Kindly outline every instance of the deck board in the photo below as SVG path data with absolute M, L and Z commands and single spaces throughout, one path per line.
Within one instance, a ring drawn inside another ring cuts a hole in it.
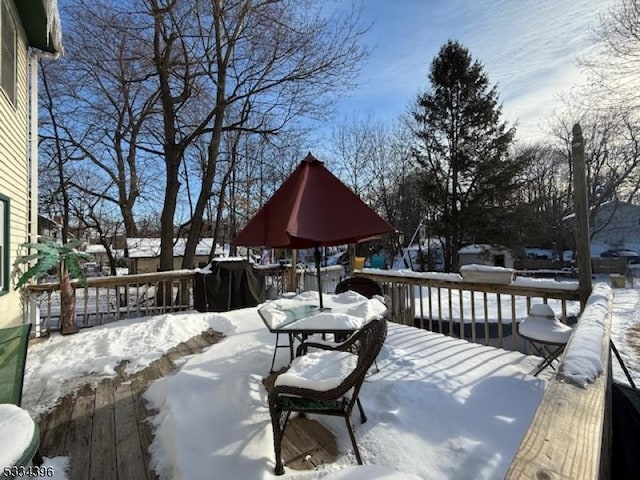
M 131 383 L 133 395 L 134 407 L 140 440 L 140 444 L 142 448 L 142 461 L 146 470 L 146 478 L 149 480 L 157 480 L 158 478 L 154 470 L 150 468 L 151 456 L 147 448 L 144 448 L 145 445 L 151 445 L 153 438 L 153 432 L 151 424 L 148 420 L 149 416 L 155 413 L 147 408 L 146 402 L 142 396 L 148 384 L 144 380 L 139 378 L 134 378 Z
M 40 422 L 39 425 L 41 432 L 41 453 L 46 452 L 48 456 L 56 456 L 65 455 L 64 449 L 67 432 L 67 425 L 70 423 L 74 401 L 73 396 L 70 395 L 63 398 L 56 409 L 55 409 Z
M 144 464 L 141 446 L 141 441 L 135 411 L 135 407 L 133 399 L 133 392 L 130 383 L 122 383 L 116 387 L 114 396 L 115 404 L 115 417 L 116 433 L 115 437 L 116 445 L 117 471 L 119 479 L 127 478 L 136 479 L 147 479 L 146 468 Z
M 65 452 L 71 452 L 78 447 L 86 451 L 90 451 L 93 423 L 93 414 L 95 399 L 95 392 L 90 390 L 89 392 L 84 392 L 76 397 L 73 407 L 67 435 L 65 441 Z M 85 456 L 71 455 L 69 466 L 69 477 L 80 480 L 88 478 L 89 474 L 90 460 L 90 456 Z
M 177 368 L 175 362 L 182 356 L 196 353 L 220 340 L 223 335 L 212 331 L 206 331 L 195 340 L 174 349 L 171 355 L 166 354 L 141 371 L 131 375 L 126 374 L 125 362 L 116 368 L 117 376 L 103 380 L 94 388 L 87 385 L 81 387 L 75 392 L 62 398 L 53 410 L 38 420 L 41 436 L 40 451 L 44 457 L 69 456 L 68 477 L 75 480 L 117 480 L 142 479 L 157 480 L 157 476 L 150 466 L 150 455 L 148 450 L 153 438 L 152 428 L 147 420 L 149 413 L 142 395 L 151 382 L 171 373 Z
M 337 447 L 335 435 L 319 421 L 313 420 L 303 416 L 292 414 L 285 429 L 281 447 L 283 464 L 289 468 L 296 470 L 312 470 L 323 464 L 332 463 L 337 459 L 339 453 Z M 274 372 L 261 381 L 268 392 L 273 388 L 276 377 L 280 372 Z
M 93 413 L 93 428 L 90 451 L 91 464 L 90 467 L 90 479 L 95 480 L 117 480 L 116 465 L 115 434 L 115 413 L 112 407 L 114 403 L 114 383 L 112 379 L 106 379 L 99 383 L 96 388 L 95 405 L 95 409 Z M 72 452 L 72 455 L 81 455 L 83 450 L 79 449 Z
M 153 429 L 148 419 L 151 414 L 142 395 L 150 383 L 174 372 L 186 356 L 191 356 L 216 343 L 224 336 L 220 333 L 209 330 L 196 337 L 181 343 L 144 369 L 132 375 L 127 375 L 125 362 L 116 368 L 117 376 L 103 380 L 94 388 L 87 385 L 61 399 L 52 412 L 41 417 L 38 421 L 42 436 L 41 452 L 45 457 L 70 456 L 70 467 L 68 477 L 75 480 L 124 480 L 137 479 L 157 480 L 157 476 L 150 465 L 149 447 L 153 440 Z M 319 422 L 303 418 L 292 418 L 285 432 L 283 443 L 283 458 L 289 468 L 301 470 L 310 470 L 321 464 L 334 461 L 337 455 L 335 436 Z M 265 379 L 265 386 L 270 383 L 271 379 Z

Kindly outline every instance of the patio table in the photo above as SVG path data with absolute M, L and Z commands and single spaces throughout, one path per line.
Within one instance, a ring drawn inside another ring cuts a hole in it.
M 327 302 L 329 306 L 320 309 L 317 300 L 291 299 L 280 299 L 269 302 L 257 310 L 269 332 L 276 334 L 276 341 L 270 371 L 272 373 L 278 349 L 285 348 L 289 349 L 290 361 L 295 357 L 294 348 L 295 340 L 303 341 L 313 334 L 332 334 L 343 337 L 351 334 L 362 327 L 369 320 L 358 310 L 358 306 L 369 301 L 365 299 L 357 303 L 343 303 L 332 301 L 331 295 L 327 295 Z M 281 335 L 285 340 L 284 344 L 280 342 Z M 361 310 L 366 312 L 366 308 Z

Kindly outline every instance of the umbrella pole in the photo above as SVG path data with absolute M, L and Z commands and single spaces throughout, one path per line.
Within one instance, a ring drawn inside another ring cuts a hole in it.
M 314 253 L 314 258 L 316 266 L 317 280 L 319 295 L 320 304 L 319 305 L 321 311 L 323 308 L 323 297 L 322 293 L 320 265 L 321 258 L 321 254 L 318 246 L 316 245 Z

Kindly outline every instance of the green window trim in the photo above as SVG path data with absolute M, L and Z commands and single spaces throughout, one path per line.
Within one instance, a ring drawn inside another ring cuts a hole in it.
M 10 198 L 0 193 L 0 277 L 0 296 L 1 296 L 9 292 L 10 280 L 10 210 Z

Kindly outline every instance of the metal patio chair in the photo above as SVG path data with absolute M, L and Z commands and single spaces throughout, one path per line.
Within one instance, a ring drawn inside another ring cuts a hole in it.
M 338 416 L 344 417 L 358 465 L 363 463 L 358 449 L 350 414 L 357 403 L 362 423 L 366 422 L 366 416 L 359 398 L 360 389 L 368 371 L 382 347 L 387 333 L 386 319 L 371 321 L 354 334 L 345 342 L 335 347 L 324 344 L 307 344 L 321 350 L 295 358 L 288 371 L 278 376 L 268 398 L 274 439 L 275 461 L 275 475 L 282 475 L 284 471 L 281 453 L 283 435 L 291 412 Z

